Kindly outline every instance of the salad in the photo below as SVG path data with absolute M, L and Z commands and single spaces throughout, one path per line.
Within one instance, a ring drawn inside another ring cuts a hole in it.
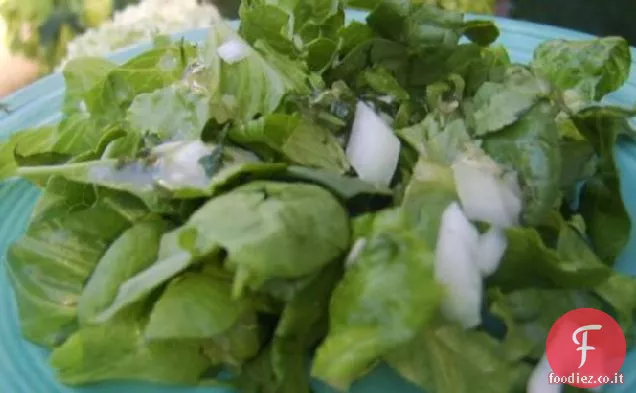
M 561 387 L 547 386 L 549 367 L 543 359 L 547 332 L 559 316 L 577 307 L 605 309 L 620 322 L 630 343 L 636 296 L 636 280 L 612 269 L 630 235 L 631 223 L 621 196 L 614 145 L 636 135 L 629 122 L 636 110 L 603 104 L 601 99 L 625 84 L 631 63 L 629 45 L 621 38 L 545 42 L 538 47 L 530 65 L 514 64 L 496 41 L 499 29 L 489 20 L 467 20 L 462 14 L 400 0 L 375 1 L 365 22 L 345 23 L 345 3 L 338 1 L 242 1 L 238 32 L 221 21 L 210 28 L 206 41 L 199 45 L 157 37 L 153 48 L 122 65 L 91 57 L 73 59 L 65 66 L 66 94 L 60 123 L 21 131 L 0 144 L 0 178 L 20 176 L 43 188 L 28 229 L 8 250 L 6 267 L 16 295 L 22 333 L 27 340 L 52 350 L 49 361 L 61 382 L 72 386 L 112 380 L 137 380 L 180 385 L 220 384 L 244 393 L 309 393 L 312 377 L 342 392 L 383 362 L 429 393 L 547 393 Z

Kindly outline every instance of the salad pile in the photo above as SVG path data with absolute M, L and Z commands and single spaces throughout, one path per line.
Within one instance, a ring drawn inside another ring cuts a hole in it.
M 530 65 L 512 64 L 505 49 L 494 44 L 499 32 L 492 21 L 465 19 L 462 14 L 400 0 L 376 1 L 365 22 L 347 22 L 341 0 L 274 1 L 244 0 L 238 33 L 222 21 L 212 26 L 202 45 L 159 38 L 150 50 L 119 66 L 101 58 L 74 58 L 65 67 L 66 92 L 60 124 L 23 130 L 0 145 L 0 178 L 24 177 L 43 189 L 26 233 L 10 246 L 5 264 L 16 294 L 22 332 L 28 340 L 52 350 L 50 362 L 61 382 L 72 385 L 127 379 L 172 384 L 225 384 L 245 393 L 309 393 L 311 377 L 342 391 L 384 362 L 429 393 L 464 392 L 476 393 L 549 392 L 544 350 L 548 330 L 558 317 L 573 308 L 592 307 L 609 311 L 622 325 L 630 341 L 636 298 L 636 280 L 613 270 L 630 234 L 631 223 L 621 196 L 615 145 L 636 135 L 629 122 L 635 110 L 602 104 L 602 98 L 624 85 L 632 62 L 626 41 L 613 37 L 574 42 L 557 40 L 540 44 Z

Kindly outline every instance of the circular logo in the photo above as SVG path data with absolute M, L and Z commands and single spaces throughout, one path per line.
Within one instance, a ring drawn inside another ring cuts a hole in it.
M 546 356 L 553 373 L 549 377 L 551 383 L 567 384 L 579 388 L 595 388 L 615 381 L 619 376 L 619 372 L 626 358 L 626 342 L 624 334 L 620 326 L 611 316 L 600 310 L 590 308 L 574 309 L 560 317 L 552 327 L 549 333 L 546 344 Z

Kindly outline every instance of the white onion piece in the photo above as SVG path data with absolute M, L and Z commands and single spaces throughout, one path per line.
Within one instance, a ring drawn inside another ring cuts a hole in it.
M 442 220 L 437 242 L 435 262 L 435 276 L 437 281 L 444 285 L 446 292 L 441 307 L 443 315 L 448 319 L 458 323 L 465 328 L 472 328 L 481 324 L 481 312 L 483 285 L 481 274 L 474 260 L 479 240 L 479 233 L 468 220 L 457 203 L 451 203 L 442 214 Z
M 171 142 L 158 146 L 154 151 L 162 153 L 156 163 L 157 169 L 157 178 L 163 185 L 176 188 L 181 187 L 191 187 L 204 186 L 210 181 L 202 165 L 199 164 L 199 160 L 203 157 L 211 153 L 213 148 L 198 140 L 183 142 Z
M 389 186 L 398 165 L 400 148 L 400 142 L 390 127 L 368 106 L 358 101 L 350 138 L 347 146 L 346 153 L 348 159 L 360 178 L 365 181 L 380 186 Z
M 544 355 L 533 371 L 527 385 L 527 393 L 562 393 L 562 385 L 558 384 L 551 384 L 549 377 L 552 370 L 545 356 Z
M 469 219 L 485 222 L 500 228 L 507 228 L 517 224 L 522 205 L 520 198 L 516 195 L 514 190 L 502 180 L 489 168 L 463 160 L 458 160 L 453 166 L 454 177 L 458 194 L 463 208 Z
M 507 238 L 505 234 L 500 228 L 492 227 L 489 231 L 480 236 L 478 248 L 476 255 L 476 263 L 483 277 L 488 277 L 495 273 L 507 248 Z
M 238 39 L 232 39 L 219 46 L 217 50 L 218 55 L 220 56 L 222 60 L 229 64 L 233 64 L 240 61 L 249 55 L 249 47 L 242 40 Z

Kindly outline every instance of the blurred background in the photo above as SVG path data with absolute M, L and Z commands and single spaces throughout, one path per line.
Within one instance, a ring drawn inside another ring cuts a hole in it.
M 186 29 L 207 26 L 216 18 L 237 19 L 240 0 L 0 0 L 0 98 L 39 78 L 59 68 L 70 58 L 85 55 L 103 56 L 114 50 L 128 46 L 138 41 L 151 38 L 156 33 L 167 34 Z M 632 21 L 636 13 L 636 0 L 412 0 L 440 5 L 445 8 L 469 12 L 496 15 L 566 27 L 598 35 L 621 35 L 636 46 L 636 25 Z M 364 4 L 366 0 L 350 0 L 352 4 Z

